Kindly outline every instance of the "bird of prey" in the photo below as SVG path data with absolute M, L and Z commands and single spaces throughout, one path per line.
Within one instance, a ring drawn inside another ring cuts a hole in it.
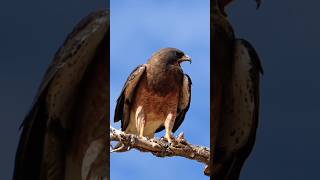
M 141 137 L 146 137 L 153 138 L 155 133 L 166 129 L 165 138 L 171 143 L 176 142 L 172 132 L 175 132 L 179 127 L 183 121 L 190 105 L 191 95 L 191 78 L 186 74 L 184 74 L 180 64 L 184 61 L 191 61 L 190 57 L 180 50 L 173 48 L 164 48 L 153 54 L 147 63 L 139 66 L 131 73 L 126 82 L 117 101 L 115 112 L 114 121 L 117 122 L 121 120 L 121 129 L 127 133 L 139 135 Z
M 259 81 L 260 73 L 264 73 L 257 53 L 253 47 L 248 41 L 241 39 L 237 39 L 234 34 L 233 28 L 224 15 L 219 12 L 219 8 L 216 8 L 211 15 L 211 23 L 212 21 L 211 31 L 213 39 L 213 45 L 211 51 L 213 55 L 212 64 L 213 90 L 212 95 L 213 107 L 212 105 L 213 121 L 211 125 L 212 130 L 211 135 L 212 150 L 213 156 L 211 159 L 212 171 L 212 177 L 216 180 L 238 180 L 242 166 L 252 150 L 254 145 L 259 115 Z
M 107 84 L 109 79 L 107 75 L 109 59 L 109 13 L 106 11 L 99 11 L 91 14 L 82 20 L 69 35 L 63 45 L 56 54 L 44 77 L 34 101 L 32 108 L 25 118 L 22 127 L 22 131 L 16 155 L 13 180 L 62 180 L 107 179 L 107 159 L 106 150 L 107 143 L 106 130 L 108 126 L 107 102 L 108 100 Z

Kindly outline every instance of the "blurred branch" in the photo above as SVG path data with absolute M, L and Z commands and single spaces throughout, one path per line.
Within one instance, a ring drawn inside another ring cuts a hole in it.
M 162 139 L 153 138 L 149 139 L 145 137 L 139 137 L 135 135 L 131 134 L 127 134 L 123 132 L 112 127 L 110 127 L 110 141 L 116 141 L 120 143 L 115 147 L 111 147 L 111 152 L 123 152 L 128 151 L 133 148 L 138 150 L 142 152 L 149 152 L 158 157 L 167 157 L 178 156 L 183 157 L 200 162 L 206 165 L 204 173 L 207 175 L 211 174 L 209 168 L 208 168 L 210 156 L 210 149 L 206 147 L 189 144 L 185 139 L 183 133 L 180 134 L 176 140 L 177 142 L 173 144 L 169 144 L 166 140 Z

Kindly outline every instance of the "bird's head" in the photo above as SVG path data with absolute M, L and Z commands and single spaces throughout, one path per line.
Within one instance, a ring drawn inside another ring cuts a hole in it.
M 157 65 L 162 65 L 168 67 L 177 67 L 181 68 L 180 64 L 183 62 L 188 61 L 191 63 L 191 58 L 182 51 L 178 49 L 174 48 L 164 48 L 162 49 L 161 49 L 152 55 L 151 59 L 149 61 L 150 64 Z

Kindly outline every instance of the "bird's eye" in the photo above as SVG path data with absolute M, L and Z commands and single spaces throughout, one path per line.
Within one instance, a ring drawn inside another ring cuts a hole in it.
M 177 51 L 176 53 L 176 57 L 178 58 L 182 58 L 180 57 L 184 56 L 184 53 L 182 52 Z

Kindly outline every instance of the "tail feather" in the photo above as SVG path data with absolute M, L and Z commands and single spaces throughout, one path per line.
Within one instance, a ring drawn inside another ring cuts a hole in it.
M 245 159 L 243 158 L 234 157 L 230 160 L 228 160 L 222 163 L 219 163 L 215 164 L 213 174 L 213 180 L 239 180 L 240 176 L 241 169 L 245 161 Z

